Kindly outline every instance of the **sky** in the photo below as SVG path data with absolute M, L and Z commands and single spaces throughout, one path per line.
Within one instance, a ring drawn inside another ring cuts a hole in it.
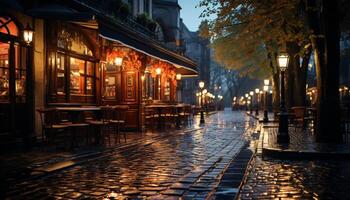
M 178 2 L 182 9 L 181 10 L 180 16 L 183 20 L 184 24 L 187 26 L 190 31 L 197 31 L 201 21 L 204 19 L 198 17 L 201 13 L 203 9 L 204 8 L 197 8 L 195 7 L 199 4 L 200 0 L 178 0 Z

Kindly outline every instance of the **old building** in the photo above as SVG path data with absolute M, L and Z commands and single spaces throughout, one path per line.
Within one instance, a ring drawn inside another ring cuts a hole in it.
M 196 32 L 189 31 L 185 24 L 181 21 L 181 36 L 185 50 L 185 55 L 196 61 L 198 68 L 199 75 L 196 78 L 186 79 L 181 82 L 182 86 L 182 100 L 183 102 L 195 104 L 196 102 L 196 98 L 195 93 L 198 89 L 198 81 L 205 81 L 205 88 L 210 88 L 210 74 L 211 56 L 209 45 L 209 41 L 204 39 L 200 37 L 198 31 Z
M 25 1 L 1 1 L 0 16 L 0 117 L 1 124 L 0 133 L 1 141 L 18 140 L 31 140 L 41 136 L 40 118 L 35 108 L 41 108 L 77 106 L 122 105 L 128 106 L 126 113 L 126 127 L 131 130 L 140 130 L 144 126 L 143 109 L 146 104 L 159 102 L 166 103 L 176 103 L 177 75 L 193 76 L 197 74 L 195 62 L 184 56 L 168 48 L 160 40 L 162 36 L 161 28 L 149 17 L 145 13 L 152 12 L 152 0 L 116 1 L 107 1 L 83 0 L 51 2 L 37 0 L 29 2 Z

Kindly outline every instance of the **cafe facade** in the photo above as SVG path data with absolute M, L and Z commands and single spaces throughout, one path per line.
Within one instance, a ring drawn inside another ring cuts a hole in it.
M 0 102 L 1 134 L 9 138 L 19 138 L 31 140 L 40 136 L 40 119 L 35 110 L 40 107 L 126 105 L 130 108 L 126 112 L 126 129 L 131 130 L 144 130 L 144 106 L 151 104 L 171 104 L 177 102 L 177 79 L 185 77 L 192 77 L 197 75 L 196 64 L 191 60 L 166 48 L 158 41 L 115 19 L 76 1 L 75 3 L 37 7 L 24 8 L 17 5 L 7 4 L 7 9 L 0 12 Z M 24 38 L 27 30 L 33 38 Z

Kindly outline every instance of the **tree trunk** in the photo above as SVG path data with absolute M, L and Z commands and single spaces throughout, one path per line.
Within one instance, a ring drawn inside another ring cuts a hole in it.
M 323 16 L 325 18 L 321 18 L 317 10 L 316 0 L 309 0 L 307 6 L 307 15 L 310 27 L 314 34 L 311 38 L 312 45 L 314 52 L 315 63 L 316 67 L 317 87 L 317 117 L 315 130 L 317 142 L 327 142 L 338 143 L 342 141 L 342 136 L 340 132 L 339 107 L 339 93 L 338 89 L 339 85 L 339 40 L 340 38 L 338 10 L 338 1 L 322 0 Z M 323 36 L 322 25 L 324 25 L 324 38 Z
M 296 42 L 288 42 L 286 46 L 287 46 L 287 53 L 289 54 L 290 58 L 287 74 L 286 83 L 287 81 L 287 87 L 285 91 L 287 91 L 286 97 L 286 105 L 287 109 L 289 109 L 295 106 L 296 102 L 300 101 L 300 97 L 296 95 L 298 93 L 297 89 L 300 88 L 295 86 L 300 84 L 298 81 L 299 77 L 298 76 L 300 68 L 300 65 L 298 53 L 300 49 Z
M 306 83 L 307 75 L 308 65 L 310 58 L 310 52 L 307 52 L 303 57 L 302 64 L 298 71 L 297 69 L 296 71 L 295 92 L 296 90 L 295 96 L 297 97 L 295 102 L 295 106 L 300 106 L 305 107 L 306 105 Z
M 323 6 L 324 27 L 325 37 L 324 44 L 325 54 L 318 54 L 320 55 L 324 55 L 324 65 L 319 65 L 317 81 L 318 96 L 317 107 L 318 112 L 317 119 L 318 123 L 317 128 L 317 140 L 323 142 L 329 142 L 338 143 L 342 142 L 342 136 L 340 130 L 339 100 L 339 71 L 340 49 L 339 43 L 340 41 L 339 13 L 338 12 L 338 0 L 331 1 L 327 0 L 322 0 Z

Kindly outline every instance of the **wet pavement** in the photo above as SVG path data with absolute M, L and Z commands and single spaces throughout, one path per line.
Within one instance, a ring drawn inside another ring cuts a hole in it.
M 238 199 L 350 199 L 350 164 L 350 160 L 343 155 L 344 149 L 349 149 L 349 146 L 340 145 L 342 148 L 337 147 L 337 152 L 341 154 L 336 158 L 333 153 L 335 149 L 326 144 L 316 144 L 312 134 L 306 130 L 299 128 L 290 127 L 289 130 L 291 140 L 289 145 L 280 145 L 276 143 L 277 125 L 271 123 L 263 127 L 261 123 L 257 127 L 262 127 L 259 141 L 256 141 L 257 151 L 253 160 L 249 166 L 247 175 L 243 185 L 239 193 Z M 319 157 L 320 152 L 327 152 L 329 156 Z M 314 156 L 309 156 L 311 151 Z M 269 149 L 268 154 L 265 149 Z
M 331 160 L 326 161 L 284 160 L 256 157 L 250 168 L 248 177 L 240 192 L 239 199 L 350 199 L 350 162 L 348 161 Z
M 116 196 L 116 199 L 177 199 L 181 197 L 185 199 L 205 199 L 215 188 L 219 183 L 223 172 L 247 142 L 243 134 L 250 125 L 250 119 L 242 112 L 233 112 L 229 110 L 208 116 L 206 120 L 206 125 L 197 130 L 187 132 L 169 131 L 167 137 L 155 137 L 142 140 L 138 144 L 118 150 L 88 162 L 38 178 L 12 183 L 5 195 L 8 199 L 101 199 L 109 195 Z M 194 124 L 198 124 L 198 119 L 195 119 Z

